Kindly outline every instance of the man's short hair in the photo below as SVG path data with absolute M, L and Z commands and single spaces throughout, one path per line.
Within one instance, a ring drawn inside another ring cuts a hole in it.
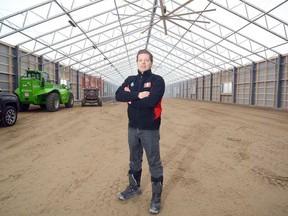
M 139 50 L 137 54 L 136 63 L 138 60 L 138 56 L 141 54 L 148 54 L 152 63 L 153 63 L 153 56 L 148 50 L 144 49 L 143 50 Z

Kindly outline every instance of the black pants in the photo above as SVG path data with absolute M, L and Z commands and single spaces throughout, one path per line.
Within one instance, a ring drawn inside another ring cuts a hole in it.
M 143 154 L 143 150 L 144 148 L 145 152 L 149 166 L 150 173 L 152 177 L 157 178 L 162 177 L 163 175 L 163 168 L 160 156 L 160 146 L 159 148 L 160 135 L 159 130 L 140 130 L 128 127 L 128 141 L 130 152 L 130 164 L 129 164 L 131 169 L 137 171 L 142 169 Z

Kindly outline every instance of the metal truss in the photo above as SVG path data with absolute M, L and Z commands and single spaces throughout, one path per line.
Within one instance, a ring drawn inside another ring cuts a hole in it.
M 118 85 L 128 76 L 136 73 L 136 56 L 139 49 L 149 49 L 154 55 L 154 63 L 153 72 L 163 76 L 167 84 L 212 74 L 221 71 L 227 71 L 235 67 L 241 67 L 248 63 L 259 61 L 268 61 L 275 64 L 270 58 L 288 51 L 288 15 L 280 17 L 275 11 L 288 11 L 288 0 L 270 1 L 272 6 L 266 8 L 261 5 L 257 5 L 251 0 L 196 0 L 192 1 L 170 0 L 136 0 L 132 1 L 102 0 L 48 0 L 36 5 L 0 18 L 0 40 L 26 50 L 20 58 L 30 55 L 43 56 L 51 61 L 61 63 L 74 69 L 90 75 L 102 76 L 104 80 Z M 224 12 L 228 19 L 233 19 L 238 24 L 234 26 L 220 18 Z M 268 39 L 254 37 L 252 29 L 264 34 Z M 91 12 L 91 8 L 98 12 Z M 46 60 L 44 64 L 50 64 Z

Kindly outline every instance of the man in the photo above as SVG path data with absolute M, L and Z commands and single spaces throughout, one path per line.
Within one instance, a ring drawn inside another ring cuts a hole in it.
M 128 131 L 128 141 L 130 153 L 130 159 L 128 175 L 129 175 L 129 186 L 117 195 L 120 200 L 127 200 L 142 193 L 140 185 L 142 169 L 143 148 L 145 151 L 151 176 L 152 188 L 152 197 L 149 211 L 154 214 L 159 213 L 161 205 L 161 197 L 163 181 L 163 168 L 160 156 L 160 150 L 159 145 L 160 135 L 159 130 L 161 122 L 161 102 L 165 89 L 165 83 L 162 77 L 158 75 L 152 74 L 153 55 L 148 50 L 140 50 L 137 55 L 137 59 L 138 75 L 128 77 L 116 92 L 116 101 L 128 102 L 128 116 L 129 120 Z

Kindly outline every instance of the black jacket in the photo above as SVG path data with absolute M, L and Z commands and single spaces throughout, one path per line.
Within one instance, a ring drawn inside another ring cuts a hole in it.
M 165 83 L 163 78 L 158 75 L 152 74 L 151 70 L 147 70 L 142 75 L 138 70 L 138 75 L 133 76 L 129 76 L 124 82 L 117 90 L 115 96 L 116 100 L 123 102 L 128 102 L 128 111 L 129 127 L 142 130 L 154 130 L 159 129 L 161 122 L 161 111 L 162 113 L 161 101 L 164 94 L 165 88 Z M 149 91 L 150 95 L 146 98 L 140 99 L 138 97 L 139 92 L 143 91 Z M 124 91 L 125 86 L 129 88 L 131 92 Z

